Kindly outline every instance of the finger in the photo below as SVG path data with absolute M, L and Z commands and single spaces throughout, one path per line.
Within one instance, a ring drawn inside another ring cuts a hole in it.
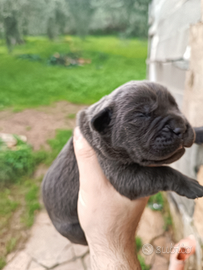
M 107 180 L 103 173 L 103 172 L 99 164 L 95 151 L 94 151 L 86 140 L 81 133 L 79 128 L 77 127 L 76 126 L 74 133 L 74 149 L 78 165 L 80 178 L 80 189 L 84 190 L 84 191 L 88 192 L 93 191 L 94 193 L 96 188 L 97 189 L 101 188 L 101 186 L 106 184 Z
M 195 253 L 196 247 L 196 241 L 194 236 L 192 235 L 191 234 L 188 238 L 184 239 L 179 242 L 180 246 L 179 254 L 178 254 L 177 258 L 178 260 L 182 260 L 184 261 L 188 258 Z
M 177 269 L 178 270 L 183 270 L 184 268 L 186 258 L 187 259 L 192 255 L 195 253 L 196 247 L 196 241 L 193 235 L 190 235 L 188 238 L 184 239 L 183 239 L 178 243 L 175 245 L 173 249 L 170 257 L 170 261 L 169 270 Z

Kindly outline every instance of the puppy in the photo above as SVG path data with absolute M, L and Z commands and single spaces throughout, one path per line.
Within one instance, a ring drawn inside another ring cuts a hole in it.
M 197 181 L 186 176 L 168 166 L 162 166 L 171 163 L 181 158 L 185 151 L 185 147 L 190 147 L 193 143 L 195 138 L 193 129 L 178 107 L 175 100 L 166 88 L 158 84 L 145 81 L 133 81 L 123 85 L 114 91 L 109 95 L 104 97 L 98 102 L 79 112 L 77 119 L 81 132 L 96 152 L 99 162 L 104 173 L 116 190 L 121 194 L 132 200 L 142 197 L 152 195 L 160 191 L 173 191 L 182 196 L 193 199 L 203 196 L 203 188 Z M 73 146 L 73 139 L 71 138 L 60 153 L 48 171 L 43 181 L 42 189 L 44 204 L 53 223 L 57 230 L 71 241 L 80 244 L 87 245 L 87 241 L 78 221 L 77 208 L 77 203 L 79 187 L 79 174 Z

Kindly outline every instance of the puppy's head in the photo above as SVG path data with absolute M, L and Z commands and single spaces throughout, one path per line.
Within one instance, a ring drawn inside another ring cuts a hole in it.
M 104 154 L 112 158 L 119 156 L 127 161 L 135 162 L 145 166 L 153 166 L 172 163 L 180 158 L 185 153 L 185 147 L 190 147 L 194 141 L 194 133 L 192 128 L 188 121 L 180 111 L 173 97 L 166 88 L 158 84 L 145 81 L 141 82 L 134 81 L 126 84 L 117 89 L 108 98 L 108 105 L 104 107 L 91 118 L 91 127 L 99 136 L 101 140 L 101 148 L 106 150 Z

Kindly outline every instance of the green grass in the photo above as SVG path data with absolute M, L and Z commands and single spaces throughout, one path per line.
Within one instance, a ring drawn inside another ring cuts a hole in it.
M 1 258 L 0 256 L 0 269 L 4 269 L 2 268 L 6 265 L 6 261 L 5 258 Z
M 11 193 L 9 189 L 7 188 L 5 188 L 2 192 L 1 190 L 0 203 L 0 216 L 4 216 L 5 218 L 5 215 L 8 215 L 14 211 L 15 211 L 19 203 L 13 199 L 10 195 L 12 195 L 9 193 Z M 1 227 L 1 223 L 0 221 L 0 225 Z
M 48 140 L 48 144 L 49 144 L 52 150 L 54 156 L 54 160 L 55 158 L 72 135 L 72 130 L 62 130 L 58 129 L 60 130 L 56 130 L 56 135 L 54 139 L 50 139 Z
M 2 246 L 0 249 L 0 269 L 2 269 L 5 264 L 7 254 L 13 251 L 13 250 L 21 239 L 22 236 L 19 232 L 19 230 L 23 231 L 24 229 L 29 228 L 33 224 L 36 211 L 40 210 L 39 195 L 40 189 L 41 179 L 30 179 L 22 178 L 16 183 L 14 183 L 7 188 L 2 188 L 0 192 L 0 235 Z M 19 229 L 15 230 L 15 225 Z M 20 214 L 15 215 L 16 211 Z
M 10 239 L 9 240 L 6 246 L 6 252 L 9 253 L 15 248 L 17 242 L 17 238 L 13 237 Z
M 24 216 L 23 215 L 22 220 L 26 225 L 27 227 L 31 227 L 34 221 L 35 212 L 41 208 L 38 197 L 39 197 L 39 185 L 32 181 L 29 180 L 24 183 L 25 187 L 27 187 L 27 191 L 25 194 L 25 202 L 26 204 Z
M 143 245 L 142 240 L 140 237 L 136 237 L 135 240 L 136 252 L 138 253 L 141 249 Z
M 55 101 L 66 100 L 76 103 L 80 103 L 91 104 L 110 92 L 120 85 L 131 80 L 143 80 L 146 76 L 146 67 L 145 60 L 147 56 L 147 42 L 136 39 L 122 40 L 115 37 L 95 37 L 89 36 L 83 41 L 76 37 L 61 37 L 57 40 L 53 42 L 44 37 L 30 37 L 26 38 L 26 43 L 15 47 L 12 55 L 8 55 L 6 47 L 3 41 L 0 41 L 0 83 L 1 87 L 0 96 L 0 109 L 11 107 L 16 111 L 26 108 L 34 107 L 42 105 L 48 105 Z M 84 66 L 69 68 L 57 66 L 49 66 L 47 63 L 48 58 L 56 52 L 65 53 L 75 52 L 87 59 L 91 59 L 91 63 Z M 34 54 L 39 55 L 42 61 L 32 61 L 16 58 L 22 54 Z
M 75 119 L 76 115 L 75 113 L 73 114 L 71 114 L 67 115 L 67 118 L 70 119 Z
M 42 150 L 43 151 L 38 151 L 35 155 L 39 157 L 40 158 L 41 156 L 41 160 L 45 165 L 49 166 L 54 160 L 72 135 L 72 130 L 56 130 L 56 134 L 55 138 L 51 139 L 47 141 L 50 146 L 51 150 L 50 151 L 46 151 Z M 40 163 L 39 160 L 38 163 Z
M 173 221 L 170 213 L 170 209 L 169 206 L 168 201 L 165 194 L 162 192 L 158 192 L 158 193 L 150 197 L 147 206 L 150 208 L 154 211 L 160 211 L 163 217 L 164 221 L 164 231 L 166 231 L 170 230 L 173 226 Z
M 151 266 L 150 265 L 146 265 L 145 260 L 139 253 L 138 255 L 138 259 L 140 263 L 141 267 L 142 270 L 150 270 Z
M 143 244 L 142 239 L 140 237 L 136 237 L 135 240 L 135 248 L 136 246 L 135 253 L 137 254 L 139 262 L 140 262 L 141 268 L 143 270 L 148 270 L 150 269 L 150 265 L 147 265 L 145 262 L 145 261 L 144 257 L 140 254 L 142 252 L 140 252 L 142 248 Z

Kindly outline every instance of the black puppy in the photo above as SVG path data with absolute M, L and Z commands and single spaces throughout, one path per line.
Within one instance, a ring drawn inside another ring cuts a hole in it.
M 203 187 L 196 181 L 167 166 L 161 165 L 169 164 L 179 159 L 185 152 L 185 147 L 190 147 L 193 143 L 195 138 L 193 129 L 182 113 L 180 112 L 174 99 L 167 89 L 156 83 L 132 81 L 120 87 L 107 96 L 78 114 L 78 124 L 84 136 L 97 153 L 98 159 L 102 169 L 107 178 L 118 192 L 132 200 L 154 194 L 160 191 L 174 191 L 180 195 L 192 199 L 198 198 L 203 196 Z M 42 188 L 44 204 L 53 223 L 57 230 L 71 241 L 75 243 L 86 245 L 87 243 L 83 232 L 78 221 L 77 208 L 77 203 L 79 187 L 79 173 L 73 147 L 73 141 L 71 137 L 48 171 L 44 179 Z

